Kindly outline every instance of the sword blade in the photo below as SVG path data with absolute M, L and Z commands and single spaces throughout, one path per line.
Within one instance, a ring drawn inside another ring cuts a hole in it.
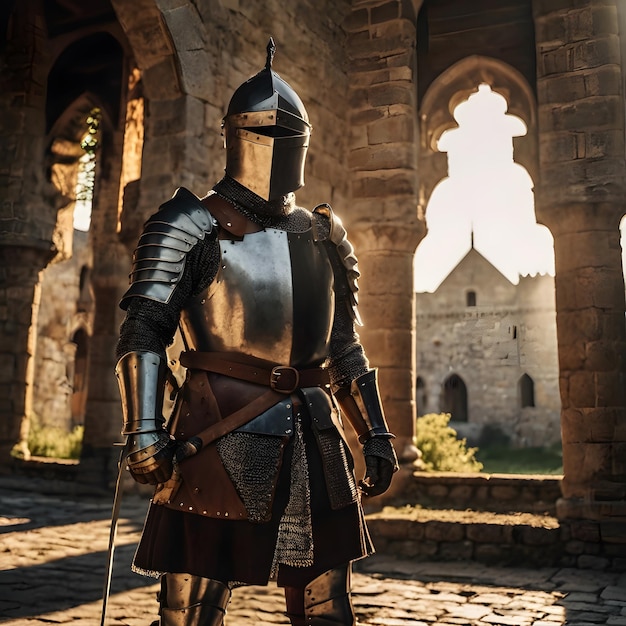
M 112 574 L 114 557 L 115 541 L 121 505 L 121 499 L 123 488 L 123 483 L 124 461 L 127 449 L 127 443 L 122 449 L 118 463 L 118 469 L 114 495 L 111 520 L 105 577 L 103 592 L 103 596 L 101 618 L 100 626 L 104 626 L 106 618 L 106 614 L 111 585 Z

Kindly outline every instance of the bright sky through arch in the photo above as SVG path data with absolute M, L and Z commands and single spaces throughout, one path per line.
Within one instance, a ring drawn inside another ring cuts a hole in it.
M 479 252 L 513 283 L 517 285 L 520 276 L 543 274 L 554 275 L 554 252 L 552 235 L 545 226 L 537 224 L 534 207 L 533 182 L 527 171 L 513 160 L 513 137 L 526 135 L 526 126 L 520 118 L 507 113 L 507 103 L 504 97 L 492 91 L 489 85 L 481 84 L 477 91 L 455 109 L 454 115 L 459 127 L 444 132 L 438 142 L 438 149 L 448 155 L 448 177 L 439 182 L 433 191 L 426 213 L 428 233 L 417 249 L 415 257 L 415 289 L 419 292 L 433 292 L 470 250 L 473 236 L 474 248 Z

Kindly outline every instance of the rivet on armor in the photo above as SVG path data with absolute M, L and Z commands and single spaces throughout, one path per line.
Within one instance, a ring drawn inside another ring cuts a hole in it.
M 207 515 L 207 511 L 205 510 L 203 510 L 203 514 L 206 515 Z
M 185 503 L 181 502 L 180 501 L 179 506 L 183 507 L 185 505 L 183 504 Z
M 289 405 L 288 403 L 286 406 L 287 409 L 290 409 L 291 407 L 290 403 Z
M 226 517 L 228 517 L 229 513 L 228 515 L 228 512 L 225 512 L 224 515 Z
M 221 515 L 221 512 L 217 511 L 216 514 L 218 517 Z
M 189 511 L 193 511 L 193 507 L 191 506 L 189 506 Z
M 195 487 L 194 489 L 194 493 L 196 493 L 196 494 L 200 492 L 200 488 L 199 487 Z

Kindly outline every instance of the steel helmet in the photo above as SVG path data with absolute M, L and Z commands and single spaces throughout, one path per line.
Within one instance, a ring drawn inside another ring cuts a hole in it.
M 276 47 L 271 37 L 267 47 L 267 60 L 264 68 L 237 88 L 231 99 L 223 122 L 227 154 L 226 163 L 226 174 L 265 200 L 275 200 L 304 186 L 304 167 L 311 129 L 305 108 L 300 98 L 290 85 L 271 69 Z

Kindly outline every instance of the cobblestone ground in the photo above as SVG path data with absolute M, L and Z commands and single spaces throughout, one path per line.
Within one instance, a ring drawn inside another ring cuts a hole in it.
M 588 626 L 600 624 L 626 626 L 626 574 L 567 569 L 498 568 L 469 563 L 419 563 L 377 555 L 357 564 L 354 579 L 354 605 L 360 624 L 388 626 L 479 626 L 500 625 L 523 626 Z M 23 485 L 0 479 L 0 621 L 8 626 L 34 626 L 56 624 L 96 625 L 100 623 L 111 505 L 110 498 L 71 497 L 52 493 L 43 482 L 35 491 L 31 481 Z M 130 564 L 147 508 L 147 500 L 135 495 L 124 498 L 116 544 L 112 591 L 107 613 L 107 625 L 148 626 L 156 617 L 156 581 L 131 573 Z M 226 626 L 258 626 L 288 623 L 283 614 L 282 593 L 274 586 L 236 589 L 227 615 Z

